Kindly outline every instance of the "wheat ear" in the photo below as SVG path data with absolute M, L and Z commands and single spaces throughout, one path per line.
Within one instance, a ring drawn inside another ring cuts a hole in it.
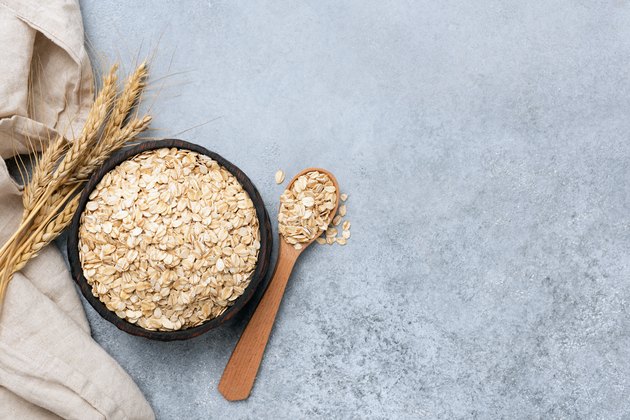
M 103 137 L 106 138 L 111 137 L 124 126 L 131 112 L 140 99 L 146 85 L 146 81 L 148 74 L 148 68 L 146 62 L 143 62 L 126 81 L 124 88 L 113 107 L 112 113 L 105 127 Z
M 47 222 L 42 224 L 29 236 L 29 240 L 24 242 L 19 249 L 10 256 L 0 277 L 0 302 L 3 302 L 7 287 L 13 274 L 21 270 L 31 258 L 35 257 L 40 250 L 47 245 L 54 239 L 69 225 L 78 206 L 80 196 L 78 194 L 69 201 L 61 212 L 57 213 L 58 209 L 48 217 Z M 59 207 L 63 204 L 62 202 Z
M 150 122 L 150 117 L 146 116 L 140 119 L 135 119 L 127 123 L 127 120 L 136 104 L 138 103 L 146 85 L 146 81 L 148 74 L 148 69 L 147 65 L 144 61 L 126 81 L 123 91 L 117 99 L 113 107 L 110 117 L 105 126 L 101 140 L 96 145 L 87 158 L 85 164 L 79 170 L 73 179 L 78 180 L 86 178 L 110 156 L 113 151 L 123 146 L 129 141 L 133 140 L 137 135 L 145 130 Z
M 122 147 L 128 142 L 134 140 L 137 136 L 148 128 L 152 118 L 147 115 L 139 119 L 135 119 L 131 121 L 114 136 L 110 138 L 102 140 L 98 154 L 94 153 L 84 165 L 78 169 L 76 175 L 70 181 L 77 182 L 88 178 L 92 172 L 96 169 L 116 150 Z
M 47 199 L 45 203 L 41 208 L 36 217 L 33 219 L 32 224 L 34 226 L 38 226 L 43 223 L 55 208 L 58 208 L 59 204 L 65 202 L 68 198 L 72 192 L 76 191 L 80 187 L 79 182 L 71 182 L 64 184 L 61 190 L 56 191 L 51 194 Z
M 42 196 L 51 180 L 53 172 L 57 163 L 67 149 L 68 143 L 64 136 L 58 135 L 56 139 L 47 147 L 46 147 L 36 165 L 32 170 L 32 174 L 29 181 L 25 185 L 23 193 L 24 218 L 32 211 L 38 200 Z
M 38 229 L 32 237 L 32 240 L 22 246 L 15 255 L 14 266 L 11 275 L 22 269 L 27 262 L 32 258 L 36 256 L 39 251 L 57 237 L 70 223 L 79 203 L 80 195 L 76 195 L 66 204 L 65 208 L 54 217 L 50 222 L 46 224 L 44 229 Z

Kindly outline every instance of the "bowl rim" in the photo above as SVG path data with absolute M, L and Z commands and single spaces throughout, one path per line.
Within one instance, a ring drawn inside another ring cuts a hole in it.
M 146 140 L 138 144 L 116 151 L 91 175 L 81 195 L 77 209 L 71 222 L 67 244 L 67 250 L 72 276 L 86 299 L 95 310 L 105 319 L 121 330 L 133 335 L 161 341 L 186 340 L 200 335 L 224 323 L 238 313 L 251 299 L 267 274 L 273 245 L 271 224 L 262 198 L 251 180 L 236 166 L 218 154 L 198 145 L 186 141 L 175 139 Z M 102 179 L 104 175 L 126 160 L 141 153 L 162 148 L 174 148 L 190 150 L 208 156 L 217 162 L 235 176 L 249 195 L 254 204 L 259 223 L 261 245 L 254 273 L 247 288 L 222 315 L 205 322 L 198 326 L 182 330 L 170 331 L 151 331 L 131 323 L 119 317 L 111 311 L 96 297 L 92 295 L 92 288 L 84 276 L 79 257 L 78 240 L 80 218 L 91 193 L 96 186 Z

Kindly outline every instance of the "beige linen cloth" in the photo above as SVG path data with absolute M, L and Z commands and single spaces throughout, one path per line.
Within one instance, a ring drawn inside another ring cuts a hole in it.
M 126 373 L 90 336 L 90 329 L 72 281 L 58 250 L 50 245 L 20 273 L 16 274 L 8 289 L 6 299 L 0 314 L 0 419 L 70 418 L 75 419 L 151 419 L 155 416 L 140 390 Z M 69 136 L 79 132 L 92 100 L 93 83 L 91 69 L 84 45 L 82 21 L 77 0 L 0 0 L 0 158 L 0 242 L 4 242 L 18 226 L 22 211 L 20 187 L 11 180 L 4 160 L 18 153 L 28 153 L 28 139 L 46 139 L 57 131 Z

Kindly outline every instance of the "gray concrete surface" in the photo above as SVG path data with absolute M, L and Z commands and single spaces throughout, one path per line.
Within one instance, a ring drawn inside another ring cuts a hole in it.
M 158 135 L 168 136 L 213 120 L 177 136 L 204 145 L 238 164 L 258 186 L 270 211 L 275 214 L 281 189 L 273 183 L 274 172 L 280 167 L 290 175 L 307 166 L 322 165 L 335 173 L 350 196 L 347 207 L 353 235 L 347 247 L 318 247 L 305 253 L 292 276 L 253 394 L 247 402 L 227 403 L 215 388 L 243 325 L 243 319 L 189 342 L 157 343 L 123 334 L 87 308 L 95 337 L 137 382 L 161 419 L 254 418 L 630 418 L 630 193 L 630 6 L 627 1 L 343 1 L 228 1 L 125 2 L 81 1 L 86 28 L 95 56 L 130 64 L 137 54 L 155 53 L 153 64 L 154 83 L 153 112 Z

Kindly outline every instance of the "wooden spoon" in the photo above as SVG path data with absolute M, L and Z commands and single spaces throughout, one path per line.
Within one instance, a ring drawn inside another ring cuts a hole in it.
M 303 244 L 302 249 L 297 250 L 280 235 L 278 259 L 273 276 L 266 291 L 239 340 L 228 362 L 218 386 L 219 391 L 228 400 L 233 401 L 244 400 L 249 396 L 255 380 L 287 283 L 294 265 L 300 255 L 315 239 Z M 331 211 L 329 225 L 336 212 L 339 201 L 339 186 L 335 177 L 329 172 L 320 168 L 308 168 L 297 174 L 291 181 L 288 188 L 302 175 L 312 171 L 316 171 L 328 175 L 336 188 L 337 199 L 335 208 Z

